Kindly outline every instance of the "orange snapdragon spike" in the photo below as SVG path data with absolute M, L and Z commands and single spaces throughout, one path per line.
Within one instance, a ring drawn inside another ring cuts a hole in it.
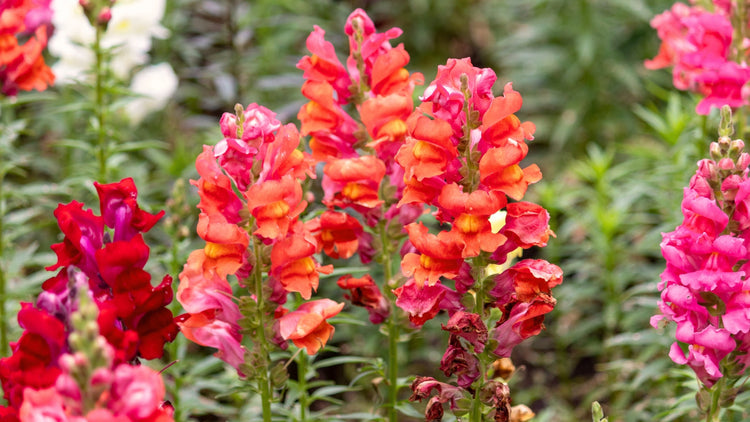
M 503 234 L 493 233 L 489 218 L 493 214 L 503 208 L 506 202 L 504 195 L 483 191 L 476 191 L 469 193 L 464 193 L 458 184 L 453 183 L 444 186 L 438 200 L 442 211 L 453 217 L 451 230 L 448 234 L 458 242 L 463 244 L 462 257 L 467 258 L 479 255 L 480 251 L 493 252 L 505 242 L 506 238 Z
M 317 290 L 319 282 L 319 273 L 330 274 L 334 268 L 330 265 L 321 267 L 311 256 L 317 252 L 317 246 L 315 240 L 309 233 L 292 233 L 290 236 L 277 242 L 271 252 L 271 267 L 270 274 L 278 279 L 284 289 L 290 292 L 298 292 L 305 299 L 309 299 L 313 290 Z
M 298 181 L 288 174 L 279 180 L 268 180 L 259 184 L 252 185 L 245 194 L 249 211 L 255 218 L 258 229 L 253 233 L 268 239 L 278 239 L 286 237 L 290 227 L 307 205 L 307 202 L 302 200 L 302 188 Z
M 385 164 L 375 156 L 364 156 L 356 158 L 331 160 L 324 167 L 325 176 L 322 184 L 325 193 L 324 202 L 328 207 L 337 206 L 341 208 L 352 207 L 359 211 L 379 207 L 383 202 L 378 195 L 378 191 L 381 181 L 385 175 L 386 169 Z
M 443 174 L 446 170 L 450 161 L 456 158 L 458 151 L 451 139 L 453 132 L 450 124 L 444 120 L 434 119 L 415 113 L 407 122 L 410 134 L 406 142 L 399 150 L 396 156 L 396 161 L 404 168 L 406 180 L 414 177 L 419 180 Z
M 421 222 L 410 224 L 406 226 L 410 241 L 420 253 L 407 253 L 402 260 L 402 272 L 408 277 L 413 276 L 416 283 L 420 288 L 426 283 L 431 286 L 436 284 L 441 277 L 452 278 L 457 276 L 461 267 L 464 263 L 463 250 L 463 244 L 457 241 L 446 232 L 440 232 L 437 236 L 429 233 L 427 228 Z
M 335 330 L 326 320 L 338 314 L 345 305 L 329 299 L 320 299 L 303 303 L 299 308 L 280 317 L 277 321 L 279 335 L 285 340 L 291 340 L 297 347 L 304 348 L 309 355 L 317 353 L 332 337 Z

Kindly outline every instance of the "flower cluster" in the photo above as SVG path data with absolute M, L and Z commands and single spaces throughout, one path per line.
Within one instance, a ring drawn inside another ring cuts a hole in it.
M 655 58 L 645 62 L 645 66 L 651 70 L 673 66 L 673 82 L 676 88 L 696 92 L 704 97 L 695 108 L 698 114 L 709 114 L 711 107 L 720 107 L 725 104 L 736 107 L 748 104 L 749 92 L 743 87 L 750 79 L 750 69 L 747 65 L 746 49 L 749 39 L 738 39 L 732 24 L 733 19 L 747 26 L 747 16 L 736 16 L 740 12 L 728 2 L 715 0 L 711 6 L 713 10 L 707 10 L 700 6 L 689 6 L 678 2 L 669 10 L 653 18 L 650 25 L 655 28 L 662 42 L 659 52 Z M 745 34 L 745 30 L 737 33 Z
M 48 36 L 51 28 L 50 23 L 52 12 L 49 6 L 49 0 L 9 0 L 3 2 L 0 12 L 0 85 L 0 91 L 6 95 L 16 95 L 19 90 L 25 91 L 34 90 L 43 91 L 54 82 L 55 76 L 44 60 L 43 51 L 47 45 Z M 19 44 L 19 38 L 26 39 L 25 43 Z
M 397 305 L 407 312 L 413 324 L 422 325 L 443 309 L 452 316 L 443 329 L 450 333 L 449 346 L 442 360 L 441 369 L 447 376 L 456 375 L 461 389 L 488 388 L 481 370 L 480 360 L 509 356 L 514 346 L 542 330 L 544 316 L 556 305 L 549 289 L 562 282 L 562 272 L 557 266 L 541 260 L 525 260 L 510 266 L 509 255 L 516 250 L 545 245 L 552 232 L 548 227 L 549 215 L 541 206 L 522 200 L 529 185 L 541 179 L 541 173 L 535 163 L 522 168 L 521 163 L 528 153 L 527 140 L 532 140 L 535 127 L 531 122 L 522 122 L 515 114 L 522 106 L 522 96 L 506 83 L 501 97 L 495 97 L 491 91 L 497 76 L 491 69 L 474 68 L 469 59 L 450 59 L 445 66 L 440 66 L 435 80 L 427 87 L 417 111 L 408 117 L 406 141 L 397 151 L 396 162 L 402 166 L 406 185 L 400 203 L 429 206 L 443 229 L 434 235 L 422 222 L 406 225 L 410 246 L 403 257 L 401 266 L 407 282 L 394 290 Z M 490 400 L 491 394 L 484 402 L 496 414 L 507 414 L 505 406 L 510 400 Z M 488 330 L 488 308 L 498 308 L 503 316 Z M 493 228 L 490 217 L 502 215 L 505 222 Z M 505 270 L 493 275 L 490 268 L 501 266 Z
M 225 113 L 221 119 L 221 130 L 224 137 L 215 147 L 206 146 L 195 162 L 200 178 L 192 182 L 198 189 L 200 214 L 197 230 L 200 237 L 206 241 L 206 246 L 191 253 L 181 274 L 177 297 L 190 316 L 180 324 L 183 333 L 194 342 L 218 349 L 217 356 L 242 372 L 240 366 L 246 359 L 246 350 L 242 343 L 242 331 L 255 332 L 254 344 L 272 339 L 283 348 L 286 339 L 314 354 L 332 336 L 333 328 L 325 320 L 337 314 L 344 306 L 325 299 L 305 303 L 292 313 L 283 307 L 290 292 L 297 292 L 305 299 L 309 299 L 318 286 L 320 273 L 330 273 L 331 266 L 322 266 L 313 258 L 321 245 L 312 231 L 320 222 L 303 222 L 299 217 L 307 206 L 303 193 L 302 183 L 306 178 L 314 176 L 312 158 L 299 150 L 300 136 L 294 124 L 282 125 L 271 111 L 255 103 L 244 108 L 237 106 L 236 115 Z M 228 276 L 236 276 L 240 283 L 235 287 L 245 289 L 251 295 L 241 295 L 240 304 L 232 300 L 235 291 Z M 243 322 L 253 327 L 242 327 Z
M 311 55 L 303 57 L 298 64 L 306 79 L 301 91 L 310 101 L 302 107 L 299 113 L 302 134 L 311 136 L 309 143 L 313 157 L 324 162 L 322 185 L 324 195 L 322 203 L 328 208 L 320 217 L 316 234 L 326 255 L 335 259 L 346 259 L 358 252 L 362 262 L 367 263 L 374 259 L 387 266 L 386 262 L 404 237 L 402 227 L 414 221 L 423 212 L 420 206 L 398 206 L 405 187 L 403 170 L 396 162 L 396 154 L 407 134 L 407 120 L 414 110 L 412 95 L 416 84 L 422 84 L 423 76 L 418 73 L 411 74 L 405 68 L 410 59 L 402 44 L 394 46 L 389 42 L 403 32 L 397 27 L 382 33 L 378 32 L 369 16 L 358 8 L 348 17 L 344 29 L 349 41 L 349 55 L 344 66 L 338 58 L 333 45 L 324 39 L 325 33 L 319 26 L 308 36 L 307 45 Z M 350 291 L 351 303 L 367 308 L 373 323 L 386 321 L 391 307 L 379 287 L 370 276 L 356 278 L 346 275 L 339 280 L 339 286 Z
M 676 363 L 689 365 L 706 386 L 710 387 L 723 376 L 735 377 L 747 367 L 750 348 L 750 303 L 749 299 L 750 282 L 747 278 L 750 254 L 747 242 L 750 237 L 750 180 L 748 176 L 749 155 L 743 151 L 744 143 L 740 140 L 731 140 L 726 132 L 718 141 L 711 144 L 711 158 L 698 162 L 698 169 L 685 190 L 682 203 L 683 223 L 672 232 L 664 233 L 661 248 L 667 265 L 658 287 L 661 292 L 660 314 L 652 317 L 651 323 L 656 327 L 663 321 L 676 322 L 676 342 L 672 345 L 669 355 Z
M 522 96 L 507 83 L 500 98 L 491 92 L 497 77 L 491 69 L 479 69 L 468 59 L 450 59 L 426 89 L 417 108 L 412 101 L 414 86 L 423 82 L 422 74 L 410 74 L 405 68 L 410 58 L 401 44 L 393 48 L 390 41 L 402 33 L 397 27 L 380 34 L 364 11 L 357 10 L 349 16 L 345 28 L 351 50 L 344 66 L 318 26 L 306 40 L 311 54 L 297 64 L 304 72 L 303 94 L 310 100 L 299 112 L 302 134 L 309 135 L 313 157 L 323 160 L 323 202 L 328 208 L 320 219 L 321 235 L 325 251 L 331 258 L 348 258 L 358 251 L 363 262 L 376 258 L 389 272 L 389 255 L 401 251 L 402 283 L 395 277 L 384 282 L 396 296 L 394 304 L 404 311 L 413 325 L 418 328 L 444 310 L 452 317 L 444 329 L 452 334 L 441 367 L 447 376 L 456 375 L 460 387 L 452 387 L 458 397 L 480 377 L 480 353 L 508 356 L 516 344 L 541 330 L 543 317 L 555 305 L 549 289 L 562 281 L 561 269 L 544 261 L 524 261 L 498 275 L 489 274 L 488 267 L 506 263 L 509 252 L 545 245 L 551 233 L 548 213 L 538 205 L 521 201 L 529 185 L 542 179 L 537 165 L 521 166 L 536 127 L 514 115 L 521 108 Z M 349 299 L 368 310 L 372 323 L 381 323 L 389 316 L 389 303 L 371 277 L 343 276 L 338 285 L 350 291 Z M 498 308 L 504 314 L 493 331 L 487 329 L 485 306 Z M 430 209 L 444 230 L 432 235 L 429 227 L 417 219 Z M 493 229 L 490 217 L 501 212 L 506 223 Z M 485 345 L 492 341 L 493 348 L 485 353 Z M 360 214 L 363 225 L 352 216 Z
M 166 307 L 172 300 L 171 277 L 166 276 L 156 288 L 150 284 L 151 275 L 143 270 L 150 254 L 142 236 L 164 215 L 145 212 L 137 205 L 137 191 L 131 178 L 120 182 L 102 185 L 95 183 L 100 199 L 101 215 L 96 215 L 78 202 L 58 206 L 55 213 L 64 236 L 63 242 L 53 245 L 58 261 L 47 270 L 61 269 L 56 275 L 46 281 L 35 303 L 22 303 L 18 321 L 24 332 L 18 341 L 11 344 L 12 355 L 0 360 L 0 379 L 8 406 L 1 413 L 11 419 L 32 420 L 42 414 L 86 415 L 80 405 L 82 392 L 96 391 L 107 396 L 110 404 L 108 415 L 130 417 L 133 411 L 141 416 L 124 420 L 150 421 L 159 419 L 163 412 L 159 409 L 164 393 L 161 378 L 155 373 L 129 366 L 139 358 L 152 359 L 162 357 L 165 342 L 173 341 L 178 331 L 177 320 Z M 159 406 L 143 407 L 143 403 L 135 403 L 142 397 L 129 397 L 128 391 L 145 390 L 145 385 L 154 386 L 153 401 Z M 66 380 L 82 367 L 91 368 L 90 364 L 103 369 L 94 375 L 90 370 L 76 381 L 93 383 L 74 388 Z M 100 352 L 107 356 L 103 362 L 91 362 L 92 355 Z

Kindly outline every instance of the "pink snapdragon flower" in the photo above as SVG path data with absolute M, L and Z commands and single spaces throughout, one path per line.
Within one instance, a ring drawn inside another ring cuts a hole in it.
M 704 115 L 708 114 L 713 106 L 719 108 L 723 105 L 738 107 L 746 104 L 750 91 L 742 88 L 750 79 L 750 68 L 743 62 L 732 61 L 739 44 L 745 41 L 733 39 L 733 29 L 731 21 L 731 7 L 723 2 L 717 2 L 715 13 L 707 11 L 698 6 L 690 6 L 680 3 L 674 4 L 672 8 L 657 16 L 651 22 L 651 26 L 655 28 L 662 43 L 657 56 L 643 63 L 647 69 L 657 69 L 673 66 L 673 82 L 676 88 L 696 92 L 704 97 L 696 107 L 696 113 Z
M 740 153 L 745 143 L 724 137 L 710 147 L 713 159 L 699 162 L 698 169 L 685 190 L 682 205 L 683 223 L 670 233 L 664 233 L 661 249 L 667 264 L 658 287 L 661 292 L 660 314 L 652 317 L 651 322 L 656 328 L 663 320 L 676 322 L 676 342 L 672 345 L 669 355 L 676 363 L 689 365 L 704 385 L 710 388 L 720 377 L 727 375 L 722 372 L 722 360 L 741 373 L 747 364 L 740 356 L 750 347 L 746 342 L 750 328 L 750 282 L 746 277 L 750 268 L 747 264 L 750 254 L 747 241 L 750 234 L 747 223 L 748 157 L 747 153 Z

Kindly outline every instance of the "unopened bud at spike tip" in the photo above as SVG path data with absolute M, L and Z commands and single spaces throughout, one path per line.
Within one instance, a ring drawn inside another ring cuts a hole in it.
M 727 105 L 722 106 L 720 113 L 721 117 L 719 128 L 719 134 L 721 137 L 730 136 L 734 133 L 731 108 Z

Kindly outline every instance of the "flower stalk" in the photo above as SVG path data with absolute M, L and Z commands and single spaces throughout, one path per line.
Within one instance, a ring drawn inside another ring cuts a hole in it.
M 104 56 L 104 52 L 101 45 L 101 41 L 104 29 L 99 25 L 95 25 L 95 38 L 93 47 L 95 55 L 95 104 L 97 124 L 96 132 L 97 146 L 97 156 L 99 165 L 98 180 L 104 181 L 107 180 L 107 165 L 108 147 L 106 139 L 105 125 L 106 115 L 106 106 L 104 98 L 104 82 L 105 78 L 104 69 L 105 64 Z

